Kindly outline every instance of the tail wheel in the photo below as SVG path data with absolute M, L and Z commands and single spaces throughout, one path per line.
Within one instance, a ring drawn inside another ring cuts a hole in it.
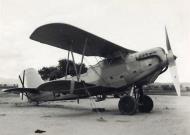
M 118 103 L 119 110 L 121 113 L 122 114 L 127 115 L 131 115 L 135 114 L 137 109 L 137 105 L 136 101 L 133 97 L 129 96 L 125 96 L 121 98 L 120 97 L 119 105 Z
M 140 97 L 138 102 L 139 104 L 138 106 L 139 112 L 149 113 L 153 108 L 153 101 L 149 96 L 145 95 L 141 96 Z

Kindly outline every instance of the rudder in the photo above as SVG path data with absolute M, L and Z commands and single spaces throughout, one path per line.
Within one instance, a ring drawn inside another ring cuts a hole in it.
M 38 71 L 33 68 L 30 68 L 26 69 L 23 71 L 21 76 L 23 76 L 24 71 L 25 73 L 24 78 L 21 79 L 24 79 L 24 87 L 27 88 L 36 88 L 43 83 L 44 83 L 44 82 L 38 72 Z

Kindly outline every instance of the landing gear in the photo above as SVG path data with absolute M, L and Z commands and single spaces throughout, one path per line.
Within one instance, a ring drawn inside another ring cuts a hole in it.
M 148 96 L 146 95 L 142 95 L 144 96 L 140 96 L 138 103 L 138 106 L 139 112 L 148 113 L 153 109 L 153 103 L 152 99 Z
M 127 95 L 125 96 L 121 98 L 120 97 L 119 105 L 118 103 L 119 111 L 122 113 L 120 114 L 128 115 L 132 115 L 136 113 L 137 108 L 137 104 L 135 98 L 134 98 L 130 96 Z
M 120 100 L 118 104 L 119 110 L 121 113 L 122 114 L 128 115 L 132 115 L 136 113 L 137 110 L 139 110 L 139 112 L 148 113 L 153 109 L 153 101 L 149 96 L 145 95 L 144 95 L 142 87 L 134 87 L 134 89 L 132 89 L 131 95 L 126 95 L 120 98 Z

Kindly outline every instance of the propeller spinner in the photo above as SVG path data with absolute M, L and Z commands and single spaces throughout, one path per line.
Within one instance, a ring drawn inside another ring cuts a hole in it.
M 179 78 L 177 72 L 176 62 L 175 61 L 177 57 L 173 54 L 170 43 L 166 27 L 165 26 L 166 41 L 166 45 L 168 53 L 167 56 L 168 64 L 170 72 L 173 82 L 175 88 L 178 96 L 182 95 L 181 94 L 180 89 L 180 85 Z

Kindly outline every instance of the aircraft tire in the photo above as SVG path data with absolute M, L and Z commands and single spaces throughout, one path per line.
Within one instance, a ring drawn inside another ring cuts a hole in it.
M 136 100 L 132 97 L 127 95 L 122 97 L 121 96 L 119 103 L 118 102 L 119 111 L 122 113 L 120 114 L 127 115 L 131 115 L 135 114 L 137 109 L 137 105 Z
M 145 95 L 141 96 L 139 99 L 139 103 L 138 101 L 139 105 L 138 106 L 139 112 L 148 113 L 153 109 L 153 101 L 149 96 Z

